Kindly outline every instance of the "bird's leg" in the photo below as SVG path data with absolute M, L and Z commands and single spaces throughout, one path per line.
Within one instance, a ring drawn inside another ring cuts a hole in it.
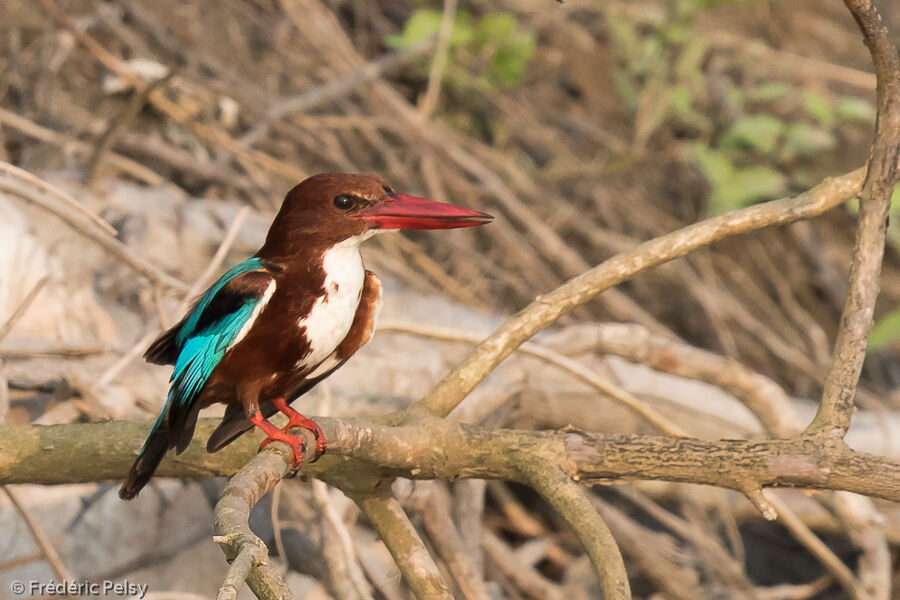
M 300 427 L 309 430 L 314 434 L 316 443 L 316 453 L 310 462 L 315 462 L 326 451 L 327 443 L 324 433 L 316 421 L 308 418 L 290 407 L 287 403 L 284 398 L 276 398 L 271 401 L 277 409 L 289 418 L 289 422 L 282 430 L 286 432 L 295 427 Z
M 281 441 L 289 445 L 293 452 L 295 469 L 300 465 L 303 459 L 305 443 L 302 437 L 292 435 L 287 433 L 270 422 L 257 410 L 250 418 L 250 421 L 265 432 L 267 437 L 260 445 L 260 450 L 262 450 L 271 442 L 276 440 Z

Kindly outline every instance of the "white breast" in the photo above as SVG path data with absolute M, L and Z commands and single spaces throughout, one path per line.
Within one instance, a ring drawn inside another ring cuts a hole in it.
M 312 367 L 324 360 L 334 351 L 350 330 L 360 299 L 364 282 L 365 273 L 359 249 L 360 239 L 351 238 L 334 246 L 325 253 L 323 265 L 326 277 L 324 286 L 326 293 L 317 300 L 309 314 L 298 322 L 311 346 L 310 353 L 296 364 L 301 368 Z

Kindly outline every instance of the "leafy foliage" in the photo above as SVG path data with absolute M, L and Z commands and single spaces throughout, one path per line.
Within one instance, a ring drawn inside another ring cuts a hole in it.
M 770 153 L 775 150 L 785 129 L 785 123 L 770 115 L 753 115 L 741 118 L 731 125 L 720 140 L 719 147 L 725 150 L 743 150 L 766 153 Z
M 492 86 L 509 87 L 518 85 L 525 75 L 536 45 L 535 34 L 531 31 L 523 28 L 513 14 L 504 12 L 486 14 L 478 18 L 465 11 L 459 11 L 456 15 L 450 38 L 450 61 L 459 61 L 462 51 L 478 57 L 484 67 L 483 76 Z M 396 48 L 410 47 L 438 33 L 442 19 L 442 12 L 428 8 L 420 8 L 415 10 L 405 24 L 402 33 L 387 37 L 387 44 Z M 451 84 L 461 85 L 461 81 L 449 80 Z
M 626 108 L 634 114 L 634 149 L 646 148 L 651 137 L 668 127 L 678 129 L 690 149 L 689 153 L 712 187 L 708 211 L 713 214 L 735 209 L 790 193 L 807 185 L 803 164 L 837 149 L 842 124 L 874 121 L 875 110 L 870 101 L 852 97 L 836 97 L 818 90 L 806 89 L 785 81 L 749 79 L 745 82 L 721 72 L 712 79 L 708 71 L 709 43 L 697 31 L 696 18 L 701 10 L 736 0 L 675 0 L 668 5 L 667 18 L 650 28 L 612 9 L 608 11 L 608 30 L 618 59 L 612 74 L 615 88 Z

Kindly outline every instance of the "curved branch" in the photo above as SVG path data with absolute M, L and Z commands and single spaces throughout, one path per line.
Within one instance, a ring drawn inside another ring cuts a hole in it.
M 866 170 L 861 168 L 837 178 L 828 180 L 796 197 L 776 200 L 713 217 L 640 244 L 631 251 L 619 254 L 567 282 L 550 293 L 536 298 L 531 304 L 511 318 L 469 353 L 464 360 L 413 407 L 412 411 L 445 416 L 482 380 L 521 344 L 564 314 L 605 290 L 645 270 L 725 238 L 771 226 L 786 224 L 818 215 L 858 195 Z M 395 422 L 402 422 L 405 417 L 398 415 Z
M 421 538 L 397 500 L 393 497 L 380 495 L 376 493 L 350 495 L 366 515 L 384 542 L 414 594 L 420 600 L 442 599 L 447 600 L 453 599 L 450 589 Z
M 621 552 L 609 529 L 593 505 L 582 487 L 577 484 L 553 462 L 541 462 L 525 456 L 525 461 L 532 461 L 528 479 L 533 488 L 569 523 L 590 558 L 599 579 L 605 600 L 631 599 L 630 586 Z
M 862 31 L 873 61 L 876 75 L 877 112 L 875 138 L 870 150 L 865 180 L 860 193 L 859 219 L 848 293 L 845 303 L 831 365 L 825 381 L 823 396 L 818 412 L 806 431 L 811 435 L 824 435 L 843 438 L 848 430 L 854 408 L 855 390 L 866 354 L 869 331 L 872 325 L 875 303 L 879 289 L 879 278 L 886 234 L 888 213 L 894 185 L 900 178 L 898 163 L 900 156 L 900 57 L 878 12 L 871 0 L 844 0 Z
M 42 186 L 38 187 L 29 180 L 15 179 L 4 173 L 0 178 L 0 191 L 17 196 L 55 215 L 84 236 L 92 240 L 112 255 L 126 264 L 154 285 L 182 292 L 187 291 L 187 285 L 132 253 L 130 249 L 109 232 L 109 224 L 105 227 L 98 224 L 101 219 L 83 209 L 77 213 L 59 200 L 61 192 L 41 180 Z M 54 189 L 57 193 L 50 193 L 49 189 Z

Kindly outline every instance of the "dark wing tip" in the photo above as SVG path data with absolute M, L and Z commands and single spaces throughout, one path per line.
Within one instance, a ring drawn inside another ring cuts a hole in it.
M 176 363 L 179 351 L 176 342 L 176 337 L 181 327 L 181 323 L 164 332 L 155 339 L 147 349 L 143 355 L 144 359 L 152 364 L 165 365 L 171 365 Z
M 161 429 L 152 432 L 120 488 L 118 493 L 120 498 L 127 500 L 135 498 L 144 486 L 149 482 L 169 447 L 168 433 Z

